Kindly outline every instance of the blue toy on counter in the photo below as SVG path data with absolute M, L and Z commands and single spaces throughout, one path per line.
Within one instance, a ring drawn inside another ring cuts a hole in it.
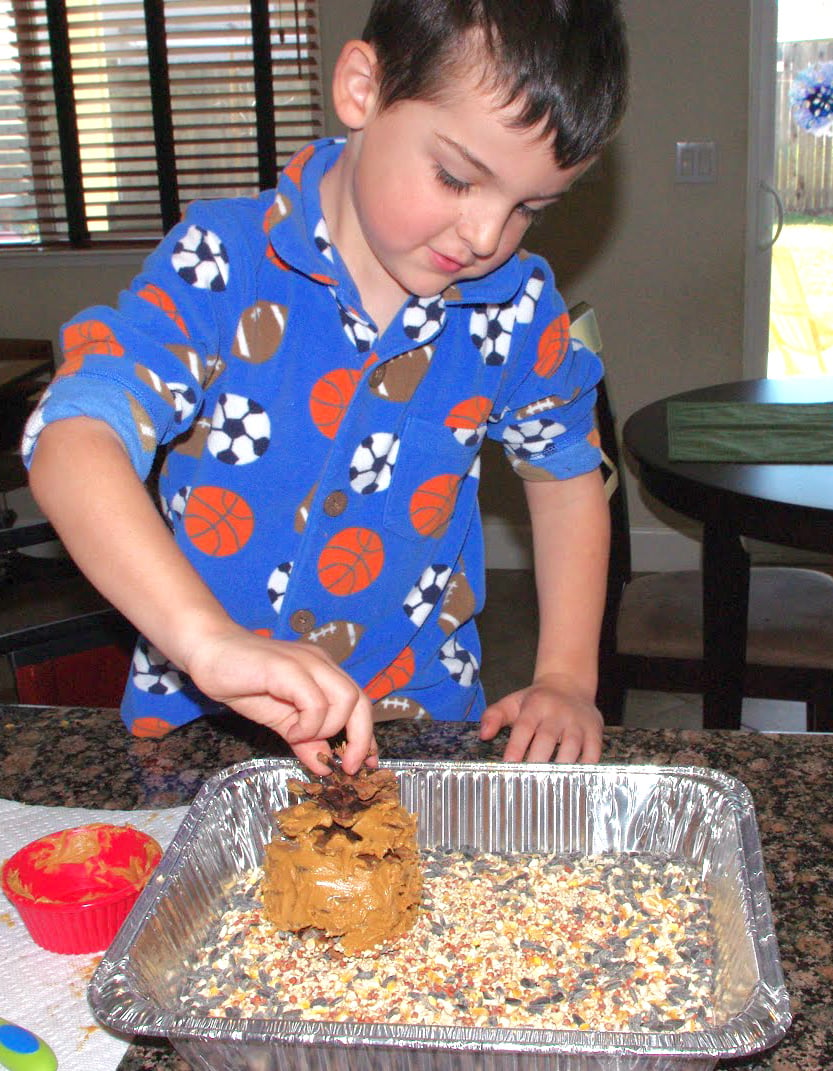
M 0 1018 L 0 1066 L 11 1071 L 56 1071 L 58 1065 L 55 1053 L 46 1043 L 30 1031 Z

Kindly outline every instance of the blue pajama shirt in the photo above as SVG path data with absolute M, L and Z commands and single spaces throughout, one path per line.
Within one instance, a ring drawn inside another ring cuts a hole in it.
M 411 297 L 380 337 L 329 237 L 319 199 L 320 180 L 342 151 L 342 140 L 322 140 L 304 148 L 284 169 L 277 189 L 251 198 L 195 203 L 154 251 L 115 308 L 91 307 L 62 327 L 64 362 L 27 427 L 22 450 L 28 463 L 43 425 L 80 414 L 106 421 L 119 434 L 142 480 L 161 451 L 160 506 L 179 547 L 235 620 L 263 635 L 318 644 L 349 672 L 373 699 L 376 719 L 403 718 L 478 719 L 485 705 L 479 678 L 480 648 L 474 619 L 484 601 L 484 551 L 478 503 L 479 449 L 486 434 L 502 443 L 513 469 L 525 480 L 562 480 L 594 470 L 601 461 L 592 417 L 600 360 L 569 337 L 569 319 L 546 262 L 522 252 L 482 279 L 461 282 L 430 298 Z M 121 711 L 126 723 L 138 735 L 158 736 L 218 707 L 143 637 L 137 645 Z

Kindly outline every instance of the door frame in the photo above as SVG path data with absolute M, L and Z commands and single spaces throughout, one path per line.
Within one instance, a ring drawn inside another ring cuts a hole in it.
M 778 218 L 779 203 L 773 187 L 775 168 L 775 112 L 777 44 L 777 0 L 750 0 L 749 93 L 744 301 L 743 372 L 747 378 L 765 377 L 767 373 L 771 268 L 771 247 L 773 243 L 773 227 Z

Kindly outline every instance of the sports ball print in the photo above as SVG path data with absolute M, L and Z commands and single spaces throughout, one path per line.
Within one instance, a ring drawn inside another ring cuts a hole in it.
M 267 582 L 267 594 L 271 605 L 275 612 L 280 614 L 284 598 L 287 589 L 293 566 L 293 562 L 286 561 L 280 564 L 272 571 Z
M 205 375 L 201 385 L 205 391 L 215 382 L 226 368 L 226 363 L 222 357 L 218 354 L 207 356 Z
M 208 485 L 200 485 L 191 490 L 183 517 L 184 529 L 195 548 L 212 557 L 227 557 L 240 551 L 250 539 L 254 529 L 254 516 L 248 503 L 239 495 L 225 488 Z
M 172 267 L 184 281 L 195 288 L 217 292 L 225 290 L 229 276 L 229 258 L 223 242 L 215 233 L 197 225 L 191 225 L 184 236 L 177 241 L 171 259 Z
M 190 487 L 186 485 L 177 490 L 169 499 L 162 497 L 160 499 L 164 515 L 171 529 L 176 521 L 182 521 L 187 503 L 188 496 L 190 492 Z
M 279 193 L 277 193 L 274 201 L 265 214 L 263 224 L 263 229 L 268 233 L 275 226 L 282 221 L 290 216 L 292 212 L 292 206 L 290 201 L 286 197 Z
M 312 144 L 308 144 L 294 155 L 285 166 L 282 173 L 300 189 L 303 170 L 306 164 L 315 151 L 315 146 Z
M 537 304 L 543 289 L 545 278 L 544 273 L 539 267 L 535 267 L 527 281 L 524 292 L 516 307 L 516 323 L 527 324 L 532 322 Z
M 137 379 L 148 386 L 172 408 L 175 408 L 175 402 L 173 394 L 169 385 L 158 373 L 147 367 L 140 364 L 135 364 L 134 369 Z
M 334 620 L 326 623 L 304 634 L 303 638 L 305 642 L 312 643 L 326 651 L 338 664 L 343 663 L 354 653 L 364 631 L 364 626 L 352 621 Z
M 154 739 L 160 739 L 177 727 L 164 719 L 152 716 L 140 716 L 131 723 L 129 729 L 130 733 L 137 738 Z
M 441 296 L 437 296 L 425 298 L 419 297 L 413 297 L 408 300 L 403 316 L 403 328 L 407 337 L 419 344 L 423 343 L 436 334 L 444 324 L 446 318 L 445 303 Z
M 554 448 L 554 440 L 566 430 L 564 425 L 550 418 L 538 418 L 507 426 L 502 437 L 505 448 L 516 457 L 525 460 L 544 456 Z
M 440 661 L 452 679 L 463 687 L 470 687 L 479 679 L 479 663 L 474 654 L 461 645 L 456 636 L 452 635 L 440 648 Z
M 63 370 L 68 364 L 70 372 L 76 370 L 80 365 L 84 357 L 89 354 L 113 356 L 124 356 L 124 348 L 108 325 L 98 320 L 86 320 L 66 326 L 62 334 L 62 346 L 66 365 L 59 370 L 59 374 L 69 374 Z
M 415 661 L 413 652 L 410 647 L 405 647 L 388 666 L 375 676 L 363 689 L 371 700 L 376 701 L 396 690 L 405 687 L 412 679 L 415 669 Z
M 175 439 L 171 448 L 177 453 L 196 458 L 202 455 L 211 427 L 211 421 L 206 417 L 199 417 L 184 434 Z
M 445 425 L 452 429 L 454 437 L 461 445 L 469 447 L 478 447 L 485 436 L 487 419 L 491 408 L 491 403 L 489 399 L 483 396 L 474 396 L 464 400 L 453 407 L 446 418 Z
M 441 611 L 438 620 L 440 628 L 448 636 L 474 615 L 476 602 L 474 593 L 464 573 L 455 573 L 448 584 L 443 599 Z
M 321 218 L 315 228 L 313 236 L 314 242 L 319 252 L 331 262 L 334 262 L 333 249 L 329 234 L 325 220 Z M 333 284 L 335 287 L 335 280 Z
M 25 425 L 21 442 L 21 455 L 27 462 L 45 425 L 43 417 L 43 407 L 51 395 L 51 391 L 47 388 L 42 395 L 39 403 L 30 415 Z
M 155 452 L 157 445 L 157 439 L 155 429 L 146 410 L 134 396 L 129 397 L 129 407 L 134 424 L 142 449 L 146 452 Z
M 377 432 L 366 437 L 354 451 L 349 470 L 350 487 L 357 493 L 366 495 L 386 490 L 390 484 L 393 471 L 397 459 L 400 442 L 399 438 L 395 433 Z
M 452 568 L 442 564 L 431 564 L 423 571 L 414 587 L 410 590 L 403 603 L 403 610 L 416 627 L 421 627 L 441 598 L 452 574 Z
M 527 461 L 510 456 L 509 460 L 513 471 L 521 478 L 529 482 L 553 482 L 557 480 L 557 477 L 542 467 L 534 465 Z
M 155 306 L 165 313 L 171 321 L 184 336 L 189 337 L 187 327 L 179 312 L 173 299 L 160 287 L 149 282 L 137 292 L 137 296 Z
M 175 414 L 175 423 L 180 424 L 190 420 L 196 407 L 197 397 L 194 388 L 189 385 L 181 383 L 169 383 L 168 386 L 174 398 Z
M 372 714 L 374 723 L 382 722 L 399 719 L 422 720 L 430 720 L 430 715 L 421 705 L 414 700 L 400 695 L 389 695 L 375 702 L 372 709 Z
M 171 344 L 166 346 L 166 349 L 178 359 L 185 369 L 188 374 L 197 382 L 202 383 L 205 372 L 205 366 L 198 353 L 193 347 L 186 345 Z
M 348 310 L 339 305 L 338 310 L 342 325 L 347 338 L 360 354 L 369 353 L 378 336 L 376 329 L 358 316 L 354 310 Z
M 310 415 L 317 429 L 329 439 L 334 439 L 343 418 L 355 393 L 356 387 L 361 377 L 361 372 L 352 369 L 338 368 L 325 374 L 313 386 L 309 401 Z
M 131 669 L 131 679 L 136 688 L 150 694 L 163 696 L 175 693 L 182 689 L 187 678 L 154 646 L 141 636 L 134 652 Z
M 271 421 L 265 410 L 258 402 L 238 394 L 221 393 L 211 420 L 211 428 L 207 441 L 207 449 L 220 461 L 229 465 L 244 465 L 252 463 L 264 455 L 269 446 L 271 438 Z
M 321 552 L 318 562 L 318 575 L 320 583 L 330 593 L 337 596 L 346 596 L 359 593 L 367 588 L 378 578 L 384 564 L 384 546 L 378 534 L 370 529 L 359 527 L 348 527 L 331 538 Z
M 410 401 L 429 368 L 434 352 L 434 346 L 424 346 L 417 349 L 410 350 L 379 367 L 380 377 L 377 382 L 373 378 L 370 383 L 371 392 L 378 397 L 394 402 L 405 402 Z
M 232 350 L 233 355 L 252 364 L 260 364 L 272 358 L 280 346 L 284 336 L 287 320 L 287 310 L 285 306 L 261 300 L 244 310 L 237 325 Z
M 424 482 L 412 494 L 409 505 L 409 514 L 413 526 L 420 535 L 439 538 L 444 532 L 453 512 L 455 506 L 461 478 L 453 474 L 440 474 Z
M 564 312 L 547 326 L 542 333 L 537 346 L 537 357 L 534 368 L 538 375 L 546 378 L 551 376 L 558 370 L 566 355 L 570 342 L 570 325 L 568 312 Z
M 522 408 L 515 413 L 516 419 L 523 420 L 530 417 L 538 416 L 542 413 L 554 408 L 562 407 L 567 404 L 567 400 L 558 395 L 550 395 Z M 573 398 L 578 392 L 577 387 L 573 393 Z
M 513 304 L 506 305 L 480 305 L 475 307 L 471 315 L 469 327 L 471 339 L 480 352 L 484 362 L 487 366 L 499 366 L 505 364 L 509 353 L 517 310 Z
M 317 482 L 307 494 L 295 512 L 293 528 L 296 533 L 301 534 L 305 529 L 309 519 L 311 505 L 318 488 Z

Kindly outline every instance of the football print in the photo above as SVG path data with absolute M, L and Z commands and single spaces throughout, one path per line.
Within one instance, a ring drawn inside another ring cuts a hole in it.
M 474 655 L 460 644 L 456 636 L 453 636 L 440 647 L 440 660 L 452 679 L 463 687 L 470 687 L 479 679 L 479 664 Z
M 441 612 L 439 616 L 438 622 L 444 633 L 448 636 L 474 615 L 476 603 L 475 595 L 464 573 L 460 572 L 454 574 L 447 586 L 443 599 Z
M 413 297 L 408 301 L 403 317 L 403 325 L 406 335 L 417 343 L 422 343 L 437 333 L 446 319 L 445 304 L 440 296 L 426 298 Z
M 280 613 L 294 563 L 286 561 L 280 564 L 272 571 L 267 582 L 267 594 L 271 604 L 276 613 Z
M 304 634 L 303 638 L 305 642 L 313 643 L 323 649 L 338 663 L 344 662 L 353 654 L 364 631 L 364 626 L 355 622 L 343 620 L 334 620 L 317 627 Z
M 270 359 L 277 351 L 283 339 L 287 320 L 287 310 L 285 306 L 261 300 L 244 310 L 238 322 L 232 347 L 233 355 L 254 364 L 262 363 Z
M 134 653 L 131 672 L 134 685 L 140 690 L 155 695 L 167 695 L 180 691 L 184 685 L 186 678 L 160 651 L 141 637 Z
M 485 364 L 492 366 L 505 364 L 508 357 L 517 311 L 515 305 L 484 305 L 476 306 L 471 315 L 469 328 L 471 339 L 480 352 Z
M 191 225 L 185 235 L 176 243 L 171 260 L 173 268 L 184 281 L 193 287 L 217 292 L 225 290 L 229 274 L 229 260 L 227 252 L 220 238 L 214 233 L 196 225 Z
M 354 451 L 349 470 L 350 487 L 359 494 L 370 494 L 386 490 L 390 484 L 393 470 L 397 459 L 400 440 L 396 434 L 384 432 L 376 432 L 366 437 Z
M 416 627 L 421 627 L 439 601 L 452 574 L 452 569 L 446 565 L 438 564 L 432 564 L 425 569 L 417 582 L 407 595 L 403 605 L 404 612 L 409 617 Z
M 378 380 L 372 376 L 369 381 L 371 392 L 377 396 L 395 402 L 405 402 L 410 401 L 427 371 L 434 353 L 434 346 L 424 346 L 417 349 L 411 350 L 389 361 L 379 367 Z
M 566 431 L 563 424 L 548 418 L 539 418 L 507 426 L 503 434 L 503 442 L 507 450 L 519 459 L 528 459 L 542 456 L 553 448 L 553 440 Z
M 373 704 L 373 722 L 380 722 L 398 719 L 425 720 L 430 720 L 430 715 L 421 705 L 414 700 L 401 695 L 388 695 Z
M 253 400 L 237 394 L 222 393 L 213 414 L 207 444 L 209 451 L 221 462 L 231 465 L 243 465 L 253 463 L 267 451 L 270 442 L 271 426 L 269 417 L 262 406 Z

